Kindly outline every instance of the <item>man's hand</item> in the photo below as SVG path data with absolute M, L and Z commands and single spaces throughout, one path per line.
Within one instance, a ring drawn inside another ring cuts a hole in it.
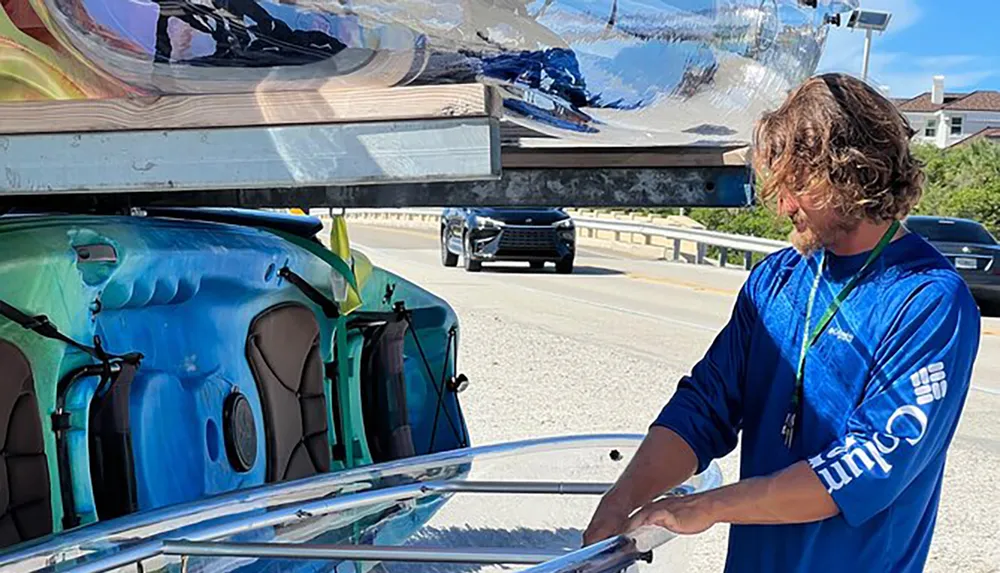
M 631 461 L 615 485 L 602 499 L 583 536 L 585 546 L 619 534 L 626 533 L 629 517 L 635 510 L 661 493 L 682 483 L 693 475 L 698 463 L 694 453 L 684 440 L 671 430 L 654 426 L 650 430 Z
M 584 546 L 592 544 L 625 532 L 631 510 L 628 506 L 613 497 L 605 496 L 600 503 L 583 535 Z
M 653 525 L 665 528 L 677 534 L 694 534 L 701 533 L 717 523 L 717 519 L 712 510 L 712 505 L 706 497 L 701 495 L 677 496 L 668 497 L 644 508 L 629 520 L 626 530 L 631 531 L 646 525 Z
M 802 461 L 771 475 L 750 478 L 716 489 L 693 495 L 669 497 L 643 508 L 629 522 L 626 529 L 630 531 L 642 525 L 658 525 L 678 534 L 693 534 L 703 532 L 716 523 L 745 524 L 790 524 L 814 522 L 833 517 L 839 513 L 839 509 L 807 462 Z

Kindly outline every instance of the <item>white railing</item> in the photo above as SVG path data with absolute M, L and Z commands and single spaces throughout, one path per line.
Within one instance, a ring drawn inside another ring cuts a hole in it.
M 749 270 L 751 266 L 753 253 L 770 254 L 789 246 L 787 242 L 692 228 L 674 227 L 635 222 L 588 218 L 574 217 L 575 226 L 593 236 L 596 231 L 607 231 L 615 233 L 615 242 L 621 241 L 621 236 L 625 235 L 645 237 L 644 243 L 650 245 L 654 236 L 674 241 L 672 249 L 674 260 L 681 260 L 681 243 L 686 241 L 696 244 L 695 264 L 706 264 L 708 247 L 714 246 L 720 249 L 719 266 L 725 267 L 728 262 L 728 255 L 730 250 L 743 253 L 743 267 Z
M 682 244 L 694 245 L 691 261 L 697 264 L 709 264 L 708 247 L 719 248 L 718 266 L 727 267 L 729 251 L 743 253 L 743 268 L 750 269 L 754 254 L 769 254 L 790 246 L 787 242 L 685 227 L 661 225 L 632 221 L 576 216 L 572 216 L 576 227 L 583 237 L 594 239 L 602 239 L 630 245 L 658 246 L 671 251 L 673 260 L 684 260 Z M 421 227 L 435 227 L 440 224 L 442 209 L 426 208 L 408 208 L 404 209 L 349 209 L 345 212 L 349 220 L 372 223 L 387 222 L 402 222 Z

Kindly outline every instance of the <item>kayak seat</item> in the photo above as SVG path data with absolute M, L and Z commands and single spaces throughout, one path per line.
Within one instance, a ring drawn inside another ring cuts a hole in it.
M 404 348 L 408 325 L 406 321 L 397 318 L 382 325 L 370 328 L 362 349 L 361 366 L 361 377 L 364 382 L 361 387 L 364 421 L 369 447 L 373 461 L 377 463 L 391 461 L 416 455 L 407 402 L 407 381 Z
M 314 313 L 303 305 L 296 303 L 283 303 L 269 308 L 254 318 L 251 323 L 246 345 L 246 354 L 260 397 L 263 412 L 266 459 L 265 480 L 269 483 L 306 477 L 330 471 L 330 457 L 323 364 L 320 349 L 320 328 Z
M 51 533 L 53 529 L 50 482 L 47 459 L 44 448 L 41 419 L 35 392 L 35 383 L 31 367 L 25 355 L 13 344 L 0 339 L 0 363 L 3 367 L 0 377 L 0 437 L 3 441 L 0 456 L 3 462 L 0 466 L 0 547 L 6 547 Z

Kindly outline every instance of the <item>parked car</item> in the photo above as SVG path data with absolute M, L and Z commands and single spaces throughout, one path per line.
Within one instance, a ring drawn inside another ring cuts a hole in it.
M 928 216 L 910 216 L 905 221 L 905 225 L 909 230 L 922 236 L 944 254 L 966 281 L 981 307 L 1000 307 L 1000 244 L 982 224 L 968 219 Z
M 528 262 L 532 268 L 541 269 L 548 262 L 555 263 L 556 271 L 565 274 L 572 273 L 575 259 L 575 230 L 572 218 L 562 208 L 445 208 L 441 217 L 440 241 L 441 261 L 444 266 L 455 267 L 461 255 L 466 270 L 472 272 L 480 271 L 484 262 L 514 261 Z

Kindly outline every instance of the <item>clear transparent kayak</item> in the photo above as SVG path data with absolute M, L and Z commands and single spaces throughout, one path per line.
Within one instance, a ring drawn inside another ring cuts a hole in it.
M 509 118 L 546 134 L 606 144 L 715 144 L 748 141 L 753 116 L 779 104 L 785 93 L 814 72 L 824 48 L 830 17 L 857 6 L 857 0 L 318 0 L 291 2 L 272 0 L 11 0 L 12 14 L 33 14 L 33 18 L 15 17 L 14 27 L 32 25 L 52 42 L 42 47 L 22 33 L 11 34 L 9 50 L 28 49 L 38 61 L 34 68 L 55 67 L 51 97 L 104 97 L 108 86 L 71 67 L 81 65 L 122 92 L 147 95 L 224 93 L 326 88 L 363 88 L 479 82 L 500 86 Z M 24 81 L 26 87 L 39 85 L 40 80 Z
M 28 543 L 0 555 L 0 571 L 141 571 L 214 572 L 312 571 L 404 573 L 411 571 L 455 572 L 523 570 L 533 572 L 614 572 L 648 561 L 683 562 L 669 542 L 673 535 L 660 528 L 644 528 L 583 547 L 580 537 L 600 497 L 622 471 L 641 441 L 642 435 L 612 434 L 555 437 L 453 450 L 240 491 L 106 521 Z M 720 487 L 723 478 L 717 464 L 670 492 L 683 495 Z

